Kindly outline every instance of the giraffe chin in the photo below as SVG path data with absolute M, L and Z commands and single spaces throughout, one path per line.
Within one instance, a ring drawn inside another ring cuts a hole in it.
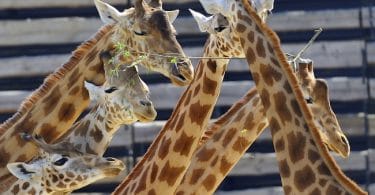
M 124 166 L 121 166 L 117 167 L 111 167 L 107 168 L 102 171 L 105 176 L 108 177 L 114 177 L 119 175 L 125 168 Z
M 156 114 L 151 114 L 148 116 L 142 114 L 136 113 L 134 113 L 135 117 L 139 120 L 137 121 L 144 122 L 150 122 L 155 120 L 156 116 Z

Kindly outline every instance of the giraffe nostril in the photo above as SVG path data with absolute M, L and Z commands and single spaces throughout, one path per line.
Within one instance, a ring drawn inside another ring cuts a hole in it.
M 111 157 L 107 157 L 106 160 L 112 162 L 116 161 L 116 159 Z
M 142 106 L 150 106 L 153 104 L 149 101 L 147 101 L 141 100 L 140 103 Z

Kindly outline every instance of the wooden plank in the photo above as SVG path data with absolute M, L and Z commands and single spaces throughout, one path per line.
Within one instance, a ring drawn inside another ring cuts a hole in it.
M 49 44 L 77 42 L 81 42 L 87 39 L 98 30 L 102 23 L 99 18 L 84 18 L 70 17 L 68 18 L 51 18 L 24 20 L 6 20 L 0 21 L 0 41 L 1 45 L 16 45 L 39 44 Z M 272 29 L 279 31 L 299 31 L 310 30 L 322 27 L 325 29 L 356 29 L 360 27 L 359 22 L 359 9 L 358 9 L 306 11 L 297 11 L 274 13 L 270 18 L 268 22 Z M 192 17 L 178 17 L 174 24 L 179 34 L 202 34 L 199 30 L 196 23 Z
M 94 4 L 93 0 L 60 0 L 56 1 L 46 0 L 28 0 L 27 2 L 20 0 L 2 0 L 0 3 L 0 9 L 13 9 L 34 8 L 42 8 L 63 7 L 73 7 L 90 6 L 94 6 Z M 105 0 L 105 2 L 107 2 L 111 4 L 123 4 L 127 1 L 123 0 Z
M 19 0 L 2 0 L 0 3 L 0 9 L 12 9 L 33 8 L 43 8 L 64 7 L 77 7 L 90 6 L 94 6 L 93 0 L 60 0 L 56 1 L 46 0 L 28 0 L 26 4 L 25 1 Z M 163 0 L 163 3 L 171 3 L 175 4 L 190 3 L 198 3 L 198 1 L 196 0 Z M 112 5 L 117 4 L 124 4 L 128 2 L 127 0 L 102 0 Z
M 360 100 L 365 99 L 366 95 L 365 91 L 365 87 L 362 83 L 360 78 L 333 78 L 331 79 L 326 79 L 330 89 L 330 97 L 331 101 L 339 101 Z M 170 109 L 174 107 L 184 89 L 185 88 L 177 87 L 171 84 L 156 84 L 154 85 L 149 85 L 151 93 L 151 99 L 157 109 Z M 254 86 L 253 81 L 238 81 L 234 82 L 224 82 L 222 89 L 222 91 L 217 104 L 219 106 L 225 106 L 230 105 L 242 96 L 249 89 Z M 9 109 L 1 108 L 1 110 L 16 110 L 23 99 L 28 96 L 31 92 L 21 91 L 2 91 L 0 94 L 0 105 L 5 105 Z M 371 91 L 375 91 L 375 79 L 372 79 Z M 375 97 L 374 92 L 371 97 Z
M 365 86 L 360 78 L 346 78 L 342 77 L 340 78 L 332 78 L 326 79 L 328 83 L 330 91 L 330 97 L 331 101 L 345 101 L 362 100 L 366 98 Z M 185 88 L 175 86 L 169 83 L 167 84 L 154 84 L 149 86 L 151 93 L 151 99 L 157 109 L 172 109 L 176 104 L 181 94 Z M 222 90 L 217 105 L 220 106 L 226 106 L 231 105 L 241 97 L 254 85 L 253 81 L 229 81 L 223 83 Z M 16 111 L 21 103 L 30 93 L 30 91 L 0 91 L 0 113 Z M 375 79 L 371 79 L 371 91 L 375 92 Z M 375 98 L 375 93 L 372 93 L 372 97 Z
M 278 174 L 279 172 L 275 153 L 257 153 L 255 154 L 245 154 L 232 170 L 229 174 L 229 176 L 248 176 L 248 175 L 261 177 L 262 175 L 269 174 Z M 335 155 L 333 156 L 343 171 L 360 171 L 365 170 L 365 154 L 362 152 L 354 152 L 346 159 L 344 159 Z M 121 172 L 122 174 L 114 178 L 106 178 L 108 179 L 98 181 L 94 184 L 118 183 L 127 175 L 129 170 Z M 372 151 L 373 156 L 375 151 Z
M 131 133 L 130 129 L 134 127 L 135 138 L 134 143 L 151 143 L 155 138 L 164 125 L 166 121 L 153 121 L 155 122 L 143 123 L 138 123 L 140 122 L 135 123 L 131 126 L 123 126 L 116 134 L 113 138 L 111 143 L 111 147 L 120 147 L 129 146 L 131 143 Z M 355 136 L 364 136 L 363 120 L 364 120 L 363 116 L 359 115 L 345 114 L 338 114 L 337 117 L 340 123 L 341 127 L 345 134 L 349 139 L 350 142 L 350 137 Z M 267 128 L 264 133 L 261 134 L 257 140 L 258 142 L 269 141 L 271 140 L 271 136 Z M 371 115 L 369 120 L 370 124 L 370 128 L 375 126 L 375 115 Z M 372 132 L 372 136 L 375 136 L 375 132 Z M 373 161 L 375 162 L 375 158 Z
M 304 55 L 305 56 L 314 60 L 314 67 L 323 69 L 326 68 L 332 69 L 333 68 L 357 68 L 362 66 L 362 56 L 361 51 L 364 47 L 364 41 L 331 41 L 329 42 L 316 42 L 308 49 Z M 69 59 L 70 54 L 62 54 L 58 55 L 26 56 L 7 58 L 0 58 L 0 78 L 24 76 L 46 75 L 52 72 Z M 233 71 L 237 72 L 244 71 L 248 72 L 248 66 L 245 60 L 232 60 L 228 67 L 228 71 Z M 203 48 L 201 47 L 185 47 L 184 50 L 187 56 L 202 56 Z M 283 48 L 285 52 L 295 54 L 305 45 L 303 44 L 284 44 Z M 141 68 L 141 74 L 154 74 Z M 369 50 L 370 51 L 368 56 L 375 56 L 375 49 Z M 199 61 L 195 59 L 191 61 L 195 65 Z

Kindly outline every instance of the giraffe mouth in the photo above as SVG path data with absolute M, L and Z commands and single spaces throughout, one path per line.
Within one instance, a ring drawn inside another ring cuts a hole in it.
M 139 113 L 134 113 L 137 119 L 141 122 L 149 122 L 154 121 L 156 117 L 156 112 L 155 114 L 153 113 L 147 114 L 149 115 L 145 115 L 142 113 L 143 114 Z
M 172 66 L 171 71 L 171 82 L 179 86 L 185 86 L 189 84 L 192 81 L 194 72 L 190 68 L 189 63 L 183 61 L 176 63 L 175 62 Z
M 110 167 L 103 170 L 104 175 L 108 177 L 113 177 L 117 176 L 125 169 L 124 166 L 120 166 L 118 167 Z

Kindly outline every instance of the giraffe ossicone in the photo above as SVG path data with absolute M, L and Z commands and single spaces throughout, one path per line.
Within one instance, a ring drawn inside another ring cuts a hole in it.
M 6 194 L 37 194 L 46 195 L 58 192 L 68 192 L 73 191 L 88 185 L 100 179 L 117 176 L 126 168 L 121 160 L 113 158 L 87 154 L 70 156 L 56 153 L 48 145 L 40 145 L 40 138 L 36 138 L 33 135 L 32 138 L 36 144 L 40 147 L 41 152 L 40 156 L 27 163 L 23 162 L 16 162 L 7 164 L 7 167 L 12 174 L 19 179 L 3 193 Z

